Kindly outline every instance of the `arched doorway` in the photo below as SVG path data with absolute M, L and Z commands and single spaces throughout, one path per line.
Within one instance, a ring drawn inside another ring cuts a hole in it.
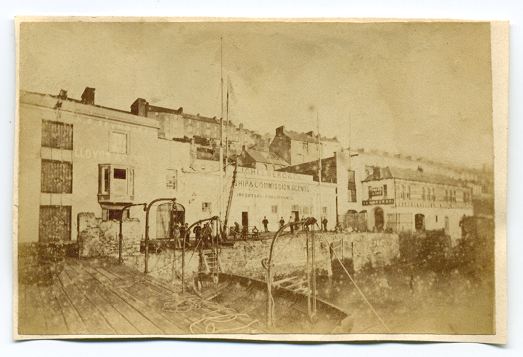
M 425 217 L 423 214 L 417 213 L 419 214 L 415 214 L 415 227 L 416 231 L 419 231 L 424 230 L 425 226 L 425 222 L 424 221 Z
M 380 207 L 376 207 L 374 210 L 374 222 L 375 230 L 379 232 L 382 231 L 383 231 L 384 225 L 384 213 L 382 208 Z
M 363 232 L 369 231 L 368 230 L 368 222 L 367 211 L 365 210 L 363 210 L 359 212 L 358 217 L 358 231 Z
M 349 228 L 349 229 L 354 231 L 358 229 L 358 212 L 355 210 L 348 210 L 345 216 L 345 223 L 344 221 L 345 228 Z
M 178 204 L 174 210 L 173 204 L 169 202 L 170 203 L 164 203 L 157 206 L 156 215 L 156 238 L 171 238 L 173 234 L 173 231 L 175 224 L 182 225 L 185 223 L 185 212 L 180 208 Z

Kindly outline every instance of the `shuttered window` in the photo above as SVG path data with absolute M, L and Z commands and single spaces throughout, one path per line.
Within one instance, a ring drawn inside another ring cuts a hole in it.
M 72 163 L 68 162 L 43 159 L 41 165 L 41 192 L 46 193 L 72 193 Z
M 68 241 L 71 239 L 71 206 L 40 206 L 39 223 L 39 242 L 45 242 Z
M 42 146 L 45 147 L 72 150 L 73 148 L 73 125 L 60 122 L 44 120 L 42 122 Z

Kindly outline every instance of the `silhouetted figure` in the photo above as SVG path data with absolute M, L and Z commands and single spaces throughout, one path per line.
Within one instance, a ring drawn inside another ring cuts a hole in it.
M 285 222 L 283 218 L 282 216 L 279 222 L 280 228 L 282 228 L 284 226 Z
M 324 217 L 321 223 L 322 223 L 323 231 L 326 232 L 327 232 L 327 225 L 328 221 L 326 217 Z
M 196 243 L 197 245 L 201 238 L 202 228 L 200 224 L 198 224 L 194 227 L 193 232 L 195 235 L 195 245 Z
M 265 215 L 264 218 L 262 221 L 262 223 L 264 227 L 264 232 L 266 232 L 267 234 L 268 230 L 268 224 L 269 222 L 267 218 L 266 217 Z

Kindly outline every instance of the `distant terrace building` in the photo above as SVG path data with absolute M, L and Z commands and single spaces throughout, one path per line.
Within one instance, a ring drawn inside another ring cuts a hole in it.
M 415 215 L 419 213 L 425 216 L 425 228 L 432 229 L 436 227 L 444 229 L 445 217 L 449 219 L 449 231 L 455 239 L 459 238 L 459 222 L 456 217 L 475 214 L 475 198 L 470 183 L 481 179 L 488 183 L 488 175 L 475 175 L 475 171 L 461 168 L 450 167 L 434 162 L 403 155 L 395 155 L 374 150 L 369 152 L 362 149 L 358 150 L 340 150 L 332 156 L 321 160 L 322 175 L 320 180 L 325 183 L 336 183 L 336 207 L 338 222 L 342 227 L 360 230 L 389 229 L 396 231 L 416 229 Z M 382 192 L 382 201 L 376 201 L 380 195 L 369 197 L 369 185 L 385 179 L 385 176 L 397 183 L 406 179 L 413 179 L 407 186 L 416 191 L 418 187 L 416 180 L 427 183 L 425 197 L 423 193 L 423 187 L 419 186 L 419 193 L 412 191 L 410 200 L 393 194 L 401 191 L 402 185 L 398 191 L 388 182 L 386 188 L 376 189 L 374 193 Z M 281 171 L 311 175 L 318 182 L 319 161 L 316 160 L 279 169 Z M 414 212 L 414 208 L 423 207 L 429 202 L 418 202 L 416 198 L 431 197 L 433 189 L 438 205 L 433 208 L 442 212 L 437 214 L 430 210 L 423 210 L 423 212 Z M 382 226 L 379 218 L 377 228 L 374 210 L 378 207 L 383 210 L 384 218 Z M 402 216 L 384 216 L 391 207 L 395 209 L 397 204 L 397 210 L 389 213 L 393 214 L 398 213 Z M 444 184 L 449 184 L 446 198 Z M 385 174 L 381 175 L 383 168 L 388 168 Z
M 199 114 L 193 114 L 185 113 L 182 107 L 174 109 L 150 105 L 145 99 L 139 98 L 131 105 L 131 113 L 135 115 L 151 118 L 158 120 L 160 128 L 160 136 L 168 139 L 199 138 L 208 143 L 205 145 L 196 143 L 200 146 L 206 146 L 210 148 L 219 146 L 220 138 L 222 138 L 225 152 L 226 138 L 228 143 L 229 149 L 231 154 L 238 154 L 243 146 L 251 147 L 252 146 L 265 144 L 263 137 L 259 134 L 245 128 L 241 122 L 238 127 L 230 121 L 224 120 L 222 124 L 219 118 L 203 116 Z
M 362 183 L 362 206 L 367 208 L 369 225 L 377 230 L 388 230 L 396 232 L 407 231 L 414 231 L 442 229 L 455 240 L 461 237 L 460 222 L 464 216 L 469 216 L 473 215 L 471 190 L 460 181 L 444 176 L 425 173 L 421 167 L 417 170 L 403 169 L 391 167 L 374 167 L 372 172 Z

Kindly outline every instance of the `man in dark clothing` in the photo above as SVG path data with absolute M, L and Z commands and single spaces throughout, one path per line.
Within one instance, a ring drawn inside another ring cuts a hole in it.
M 284 226 L 285 222 L 283 218 L 282 216 L 279 222 L 280 228 L 282 228 Z
M 327 225 L 328 221 L 326 217 L 324 217 L 322 221 L 323 229 L 324 232 L 328 231 L 327 230 Z
M 211 246 L 212 234 L 212 230 L 211 226 L 207 223 L 206 222 L 202 231 L 203 241 L 204 247 L 207 248 Z
M 268 224 L 269 222 L 267 218 L 266 217 L 265 215 L 264 218 L 262 221 L 262 223 L 264 227 L 264 232 L 268 232 Z
M 183 240 L 185 240 L 185 243 L 188 244 L 190 240 L 190 233 L 188 223 L 186 223 L 182 226 L 181 231 L 181 233 L 183 229 L 183 235 L 181 235 Z
M 292 224 L 293 220 L 292 215 L 289 219 L 289 223 L 291 223 L 290 226 L 290 230 L 291 234 L 294 234 L 294 225 Z
M 195 236 L 196 243 L 197 245 L 201 238 L 202 228 L 200 225 L 201 224 L 197 224 L 193 230 L 193 232 L 195 235 Z

